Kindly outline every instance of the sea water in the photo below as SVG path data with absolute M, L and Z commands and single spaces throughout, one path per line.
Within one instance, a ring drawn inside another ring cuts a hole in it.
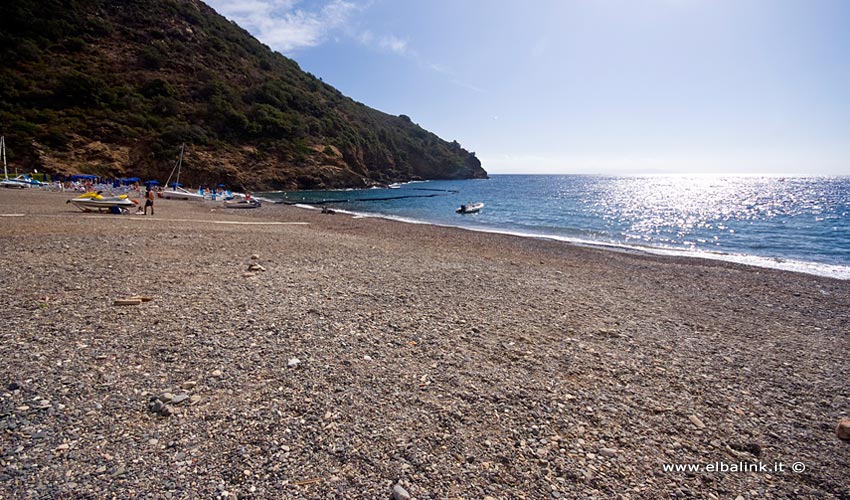
M 265 193 L 267 197 L 280 201 L 326 207 L 361 214 L 486 231 L 547 238 L 647 252 L 713 258 L 846 279 L 850 279 L 850 177 L 662 176 L 536 175 L 493 175 L 487 180 L 410 182 L 396 188 L 344 191 L 310 191 Z M 484 202 L 485 208 L 478 214 L 458 214 L 454 211 L 463 203 Z

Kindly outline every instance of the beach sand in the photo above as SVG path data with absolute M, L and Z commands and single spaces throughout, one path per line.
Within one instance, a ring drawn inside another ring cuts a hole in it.
M 713 261 L 641 255 L 540 240 L 312 211 L 279 205 L 237 212 L 189 202 L 156 200 L 156 216 L 83 214 L 65 203 L 71 194 L 4 190 L 0 192 L 0 274 L 3 327 L 0 340 L 0 498 L 389 498 L 396 483 L 417 499 L 678 498 L 850 498 L 850 443 L 835 436 L 838 419 L 850 416 L 850 282 Z M 115 306 L 114 300 L 136 295 L 153 297 L 139 306 Z M 694 464 L 709 468 L 689 473 L 666 471 L 665 464 Z M 751 472 L 709 470 L 735 467 L 763 465 Z M 266 269 L 247 273 L 252 262 Z

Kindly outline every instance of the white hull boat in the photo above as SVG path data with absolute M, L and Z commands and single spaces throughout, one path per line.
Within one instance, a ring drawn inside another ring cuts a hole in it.
M 253 199 L 243 199 L 241 200 L 232 200 L 224 202 L 224 207 L 234 209 L 246 209 L 257 208 L 261 206 L 261 202 L 257 200 Z
M 0 135 L 0 155 L 2 155 L 3 169 L 4 167 L 3 180 L 0 180 L 0 187 L 15 189 L 22 189 L 34 186 L 40 186 L 41 182 L 30 178 L 28 175 L 23 174 L 11 179 L 9 177 L 7 169 L 5 149 L 5 138 Z
M 22 189 L 31 187 L 32 184 L 28 182 L 24 182 L 18 179 L 5 179 L 0 182 L 0 187 L 6 188 L 17 189 Z
M 456 213 L 463 214 L 477 213 L 484 207 L 483 203 L 478 202 L 476 203 L 470 203 L 462 205 L 456 211 Z
M 163 199 L 176 200 L 199 201 L 203 201 L 206 199 L 204 195 L 197 193 L 195 193 L 179 187 L 169 188 L 161 192 L 161 196 Z
M 160 193 L 160 197 L 164 199 L 175 200 L 198 201 L 205 201 L 205 196 L 201 193 L 192 192 L 181 187 L 180 182 L 180 175 L 182 167 L 182 159 L 184 155 L 185 145 L 184 143 L 181 147 L 178 159 L 166 184 L 167 188 Z M 175 169 L 177 173 L 175 184 L 170 184 L 171 177 L 174 173 Z

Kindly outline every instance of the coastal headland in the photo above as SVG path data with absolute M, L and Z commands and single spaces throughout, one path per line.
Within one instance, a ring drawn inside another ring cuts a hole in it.
M 156 216 L 85 214 L 64 203 L 72 194 L 5 190 L 0 193 L 0 302 L 3 315 L 0 349 L 0 498 L 390 498 L 396 485 L 417 499 L 676 498 L 850 498 L 850 443 L 836 436 L 837 421 L 850 416 L 850 282 L 714 261 L 633 254 L 532 239 L 320 212 L 275 204 L 241 212 L 203 203 L 156 200 Z M 115 305 L 117 299 L 145 298 L 139 305 Z

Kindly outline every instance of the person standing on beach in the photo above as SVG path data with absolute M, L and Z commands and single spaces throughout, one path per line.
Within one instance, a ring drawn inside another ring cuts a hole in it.
M 149 185 L 145 195 L 146 200 L 144 210 L 144 214 L 147 215 L 148 206 L 151 210 L 151 215 L 154 215 L 154 200 L 155 196 Z

